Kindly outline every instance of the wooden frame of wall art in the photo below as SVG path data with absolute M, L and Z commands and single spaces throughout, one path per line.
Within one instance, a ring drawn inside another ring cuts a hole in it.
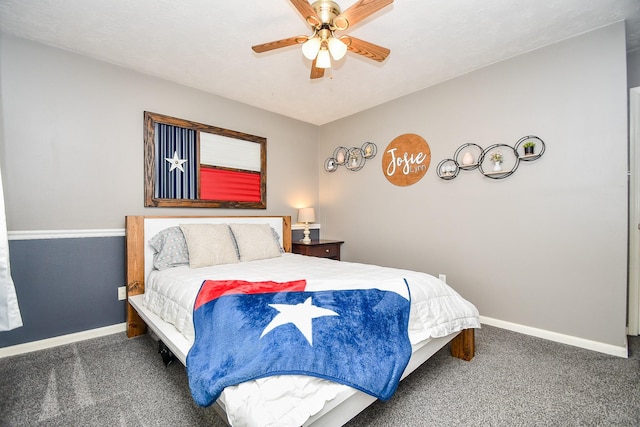
M 266 209 L 266 138 L 155 113 L 144 112 L 144 207 L 192 207 Z

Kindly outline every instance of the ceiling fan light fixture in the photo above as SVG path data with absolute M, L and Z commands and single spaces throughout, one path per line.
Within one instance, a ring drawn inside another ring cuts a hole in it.
M 326 69 L 331 67 L 331 62 L 330 55 L 329 51 L 325 48 L 323 46 L 318 53 L 316 61 L 316 65 L 318 68 L 322 68 Z
M 316 79 L 324 77 L 326 69 L 332 69 L 331 60 L 340 61 L 348 51 L 375 61 L 382 62 L 389 56 L 390 50 L 372 43 L 346 35 L 337 37 L 335 32 L 347 30 L 356 24 L 368 18 L 381 9 L 391 4 L 395 0 L 357 0 L 343 12 L 338 4 L 331 0 L 288 0 L 310 26 L 313 33 L 310 37 L 304 35 L 282 39 L 271 42 L 255 45 L 251 47 L 254 52 L 261 53 L 300 44 L 303 56 L 312 62 L 311 67 L 310 79 Z
M 335 37 L 331 37 L 328 41 L 328 48 L 334 60 L 338 61 L 344 57 L 347 51 L 347 45 L 339 39 Z
M 321 41 L 319 37 L 312 37 L 302 44 L 302 50 L 303 54 L 307 59 L 311 60 L 315 59 L 319 52 L 321 44 Z

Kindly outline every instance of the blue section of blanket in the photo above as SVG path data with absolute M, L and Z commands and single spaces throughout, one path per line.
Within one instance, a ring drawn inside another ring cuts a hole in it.
M 294 292 L 224 295 L 198 307 L 194 312 L 195 341 L 187 357 L 187 372 L 191 391 L 196 403 L 202 406 L 209 406 L 217 399 L 225 387 L 250 380 L 272 375 L 295 374 L 315 376 L 351 386 L 382 400 L 388 400 L 395 391 L 412 352 L 408 334 L 410 301 L 394 292 L 367 289 L 338 291 Z

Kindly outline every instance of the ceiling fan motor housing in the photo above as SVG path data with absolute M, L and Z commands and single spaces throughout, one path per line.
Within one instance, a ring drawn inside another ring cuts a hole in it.
M 324 25 L 328 24 L 331 29 L 343 30 L 347 28 L 348 24 L 347 20 L 343 18 L 337 19 L 341 12 L 340 6 L 336 3 L 332 1 L 320 0 L 313 3 L 312 7 L 316 12 L 317 16 L 313 16 L 307 17 L 307 22 L 314 28 L 318 29 Z M 317 21 L 319 17 L 320 22 Z

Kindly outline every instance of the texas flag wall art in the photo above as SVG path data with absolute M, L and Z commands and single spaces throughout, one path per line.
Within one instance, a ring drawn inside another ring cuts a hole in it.
M 262 208 L 266 198 L 266 139 L 259 137 L 150 113 L 145 113 L 146 124 L 145 147 L 146 169 L 145 206 L 185 206 Z M 149 159 L 153 159 L 153 165 L 147 165 Z

